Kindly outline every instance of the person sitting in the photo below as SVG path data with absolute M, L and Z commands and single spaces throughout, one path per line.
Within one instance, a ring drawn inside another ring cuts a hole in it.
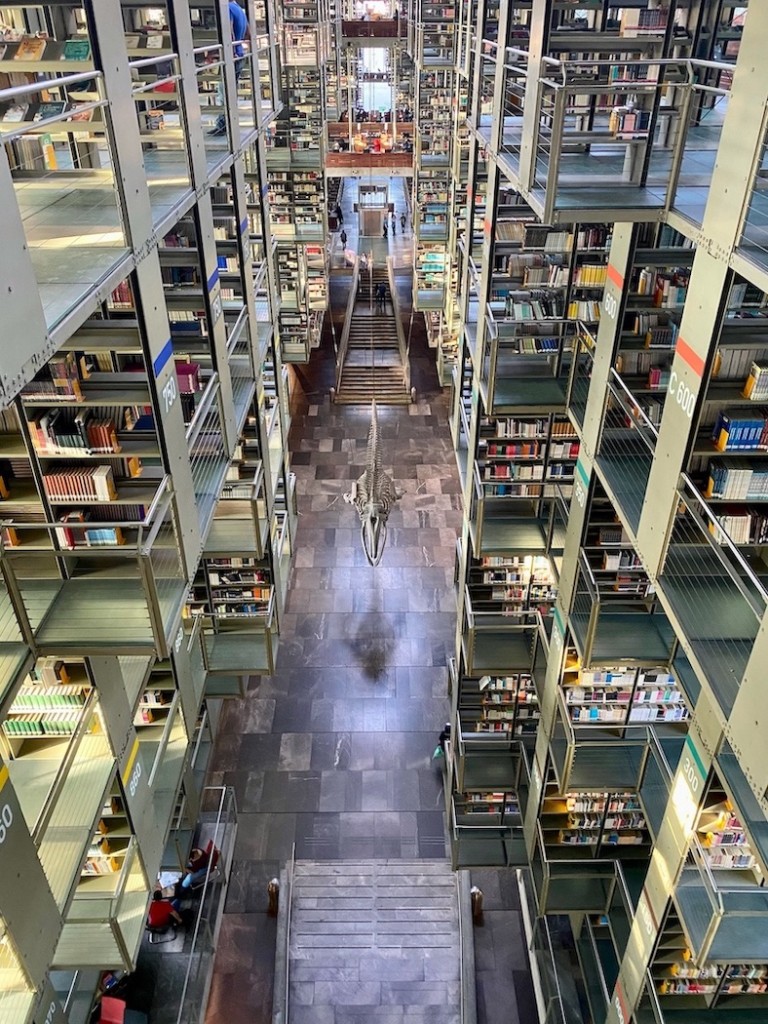
M 193 848 L 186 866 L 187 872 L 180 884 L 181 894 L 188 893 L 202 886 L 208 874 L 213 872 L 217 865 L 219 857 L 219 851 L 210 839 L 205 849 Z
M 172 901 L 163 897 L 162 889 L 156 889 L 153 893 L 148 912 L 147 923 L 147 928 L 150 934 L 149 938 L 150 942 L 156 941 L 152 936 L 160 936 L 170 931 L 174 932 L 177 925 L 182 923 L 182 919 Z

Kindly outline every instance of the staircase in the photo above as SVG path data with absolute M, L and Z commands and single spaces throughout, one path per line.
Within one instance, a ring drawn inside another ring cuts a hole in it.
M 408 1020 L 409 1012 L 424 1021 L 427 1006 L 429 1024 L 460 1024 L 460 944 L 456 879 L 448 863 L 441 861 L 384 860 L 380 861 L 296 862 L 293 884 L 288 971 L 290 987 L 288 1024 L 308 1024 L 335 1015 L 335 1020 Z
M 341 404 L 369 404 L 374 397 L 378 404 L 408 404 L 412 398 L 405 384 L 403 367 L 398 346 L 397 328 L 390 296 L 386 266 L 375 266 L 372 280 L 367 270 L 360 274 L 357 300 L 350 320 L 349 341 L 338 390 L 334 400 Z M 377 311 L 374 299 L 376 288 L 381 281 L 387 289 L 387 299 L 384 312 Z

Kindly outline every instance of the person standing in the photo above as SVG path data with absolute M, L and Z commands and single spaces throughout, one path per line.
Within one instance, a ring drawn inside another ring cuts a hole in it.
M 228 7 L 231 37 L 234 43 L 233 50 L 233 55 L 235 59 L 235 78 L 237 84 L 245 63 L 245 54 L 244 43 L 250 38 L 250 29 L 246 13 L 236 0 L 230 0 Z M 209 131 L 208 135 L 223 136 L 227 133 L 225 112 L 219 114 L 215 127 Z M 219 105 L 224 106 L 226 102 L 223 78 L 217 82 L 217 98 Z
M 382 237 L 387 240 L 388 237 L 388 224 L 386 218 L 383 222 L 382 231 Z
M 400 217 L 401 230 L 404 235 L 406 230 L 407 218 L 405 212 L 403 212 Z
M 342 209 L 338 201 L 335 206 L 334 212 L 339 226 L 343 226 L 344 221 Z
M 391 231 L 392 229 L 393 238 L 396 234 L 396 215 L 393 209 L 390 213 Z
M 347 237 L 345 230 L 342 228 L 340 235 L 342 249 L 346 249 Z

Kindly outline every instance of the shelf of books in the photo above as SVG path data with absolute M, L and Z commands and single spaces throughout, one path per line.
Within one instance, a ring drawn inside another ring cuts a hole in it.
M 651 839 L 647 829 L 644 811 L 638 794 L 630 791 L 574 791 L 560 792 L 554 779 L 545 786 L 539 817 L 545 852 L 548 859 L 637 858 L 645 859 L 650 855 Z
M 649 722 L 657 725 L 679 723 L 689 720 L 689 711 L 675 677 L 666 667 L 651 669 L 622 664 L 613 669 L 566 670 L 563 676 L 563 687 L 565 702 L 571 722 L 576 725 L 625 725 Z
M 763 932 L 753 924 L 764 894 L 764 817 L 740 770 L 726 769 L 723 775 L 719 769 L 712 775 L 693 827 L 688 856 L 673 894 L 674 899 L 658 941 L 651 969 L 653 983 L 664 1007 L 718 1008 L 725 1016 L 731 1011 L 765 1009 L 765 981 L 768 947 Z M 740 790 L 741 808 L 734 803 L 733 781 Z
M 421 0 L 418 12 L 418 40 L 417 61 L 424 67 L 452 66 L 455 61 L 456 27 L 456 3 L 431 3 Z
M 502 676 L 485 675 L 478 678 L 462 677 L 459 681 L 458 713 L 461 732 L 498 735 L 507 738 L 535 737 L 539 715 L 539 703 L 531 673 L 520 672 Z

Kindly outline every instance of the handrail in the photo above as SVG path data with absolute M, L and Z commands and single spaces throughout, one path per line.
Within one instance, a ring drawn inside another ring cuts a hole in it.
M 625 412 L 634 422 L 640 428 L 638 433 L 651 454 L 655 454 L 655 444 L 651 445 L 646 435 L 647 431 L 657 443 L 659 435 L 658 430 L 643 411 L 637 400 L 624 382 L 615 368 L 611 368 L 609 375 L 608 388 L 613 396 L 620 404 Z
M 729 557 L 738 565 L 739 570 L 762 599 L 765 606 L 768 606 L 768 592 L 740 551 L 733 543 L 726 530 L 714 515 L 707 502 L 687 474 L 681 474 L 678 494 L 692 513 L 694 504 L 699 512 L 694 516 L 694 520 L 722 564 L 750 606 L 758 621 L 762 619 L 766 607 L 756 608 L 750 595 L 740 576 L 735 575 L 722 553 L 722 548 L 728 548 Z M 715 542 L 710 528 L 705 529 L 700 521 L 701 514 L 717 532 L 715 536 L 720 536 L 724 543 Z
M 295 842 L 292 846 L 291 859 L 287 874 L 287 896 L 288 900 L 286 922 L 286 951 L 284 989 L 285 1022 L 287 1023 L 289 1019 L 290 973 L 290 948 L 293 902 L 293 890 L 296 860 L 296 847 Z
M 204 918 L 204 912 L 207 908 L 206 897 L 210 894 L 214 870 L 211 857 L 207 865 L 190 945 L 187 955 L 187 965 L 178 1005 L 176 1024 L 190 1024 L 199 1017 L 190 1017 L 186 1003 L 194 967 L 197 975 L 202 968 L 198 962 L 201 955 L 197 951 L 198 938 L 203 927 L 210 929 L 210 921 Z M 219 850 L 225 888 L 227 883 L 226 873 L 231 863 L 231 857 L 228 862 L 227 854 L 233 852 L 234 842 L 231 850 L 225 852 L 224 845 L 228 828 L 237 824 L 237 811 L 233 788 L 222 786 L 220 787 L 205 787 L 204 792 L 214 793 L 219 790 L 218 805 L 215 810 L 214 826 L 212 839 L 215 847 Z M 197 1008 L 201 1014 L 205 1009 L 205 1000 Z M 219 915 L 223 910 L 223 904 L 220 900 L 218 909 Z M 208 936 L 213 946 L 215 935 Z
M 393 258 L 388 255 L 386 260 L 389 286 L 397 332 L 398 348 L 403 369 L 403 384 L 406 391 L 411 392 L 411 378 L 409 352 L 404 331 L 395 279 Z
M 335 386 L 337 394 L 340 388 L 343 369 L 349 344 L 349 337 L 351 324 L 357 299 L 357 292 L 360 268 L 359 256 L 355 255 L 352 275 L 350 281 L 350 287 L 345 314 L 344 324 L 336 357 L 336 371 Z

